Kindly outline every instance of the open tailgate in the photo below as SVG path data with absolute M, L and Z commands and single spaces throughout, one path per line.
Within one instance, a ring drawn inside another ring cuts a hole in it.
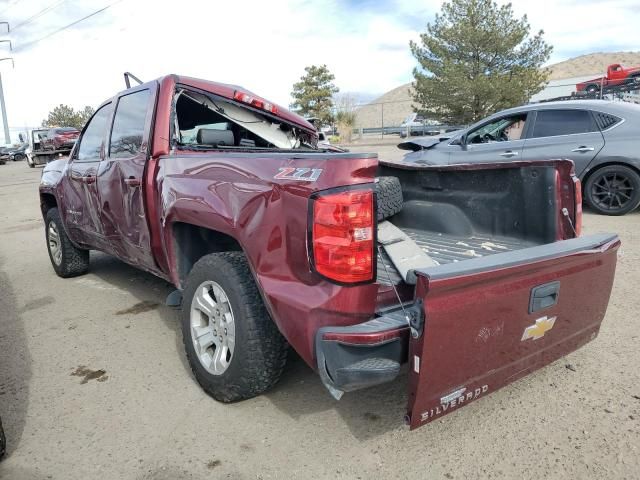
M 619 239 L 614 234 L 598 234 L 471 260 L 423 269 L 417 272 L 416 300 L 423 303 L 424 325 L 418 337 L 411 339 L 409 357 L 410 367 L 408 421 L 412 430 L 455 410 L 556 360 L 595 338 L 607 308 L 614 277 Z

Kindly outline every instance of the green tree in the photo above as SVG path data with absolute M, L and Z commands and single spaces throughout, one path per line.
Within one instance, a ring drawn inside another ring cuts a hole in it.
M 47 119 L 43 120 L 42 125 L 44 127 L 73 127 L 81 130 L 87 120 L 93 115 L 94 109 L 89 106 L 85 106 L 83 110 L 75 111 L 71 106 L 60 104 L 49 113 Z
M 301 115 L 306 116 L 317 117 L 322 125 L 330 124 L 332 121 L 332 112 L 333 102 L 332 98 L 339 90 L 333 83 L 335 77 L 328 69 L 326 65 L 317 66 L 313 65 L 305 68 L 306 74 L 301 77 L 300 81 L 293 85 L 293 90 L 291 94 L 294 100 L 292 107 Z
M 511 4 L 500 6 L 492 0 L 453 0 L 443 5 L 441 13 L 436 16 L 434 22 L 428 24 L 426 33 L 420 35 L 420 43 L 410 42 L 410 48 L 419 65 L 414 71 L 414 101 L 418 104 L 415 108 L 445 122 L 464 124 L 471 123 L 502 109 L 523 104 L 533 95 L 544 88 L 549 72 L 541 67 L 549 58 L 552 48 L 544 41 L 542 29 L 531 38 L 527 17 L 515 18 Z
M 85 106 L 83 109 L 77 112 L 80 121 L 81 121 L 83 127 L 86 123 L 91 117 L 95 112 L 94 108 L 90 106 Z

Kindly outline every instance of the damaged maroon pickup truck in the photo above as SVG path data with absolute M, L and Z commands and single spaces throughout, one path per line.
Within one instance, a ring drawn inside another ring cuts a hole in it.
M 48 248 L 54 271 L 64 278 L 87 272 L 90 250 L 100 250 L 173 283 L 177 289 L 167 302 L 182 305 L 181 321 L 186 355 L 198 383 L 216 400 L 228 402 L 249 398 L 267 390 L 280 378 L 290 344 L 317 373 L 333 396 L 394 380 L 407 364 L 409 400 L 406 420 L 412 429 L 453 411 L 569 353 L 596 338 L 609 301 L 620 242 L 616 234 L 581 235 L 581 188 L 570 161 L 557 161 L 435 166 L 380 163 L 375 155 L 339 152 L 318 148 L 316 129 L 300 117 L 239 87 L 172 75 L 125 90 L 102 104 L 84 129 L 69 158 L 49 163 L 43 171 L 40 192 Z

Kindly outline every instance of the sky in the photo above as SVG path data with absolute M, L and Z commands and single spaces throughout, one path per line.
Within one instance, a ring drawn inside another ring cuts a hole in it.
M 441 7 L 441 0 L 266 0 L 260 1 L 180 0 L 0 0 L 0 21 L 10 22 L 11 32 L 0 37 L 11 40 L 13 51 L 9 51 L 8 43 L 0 43 L 0 57 L 13 57 L 15 63 L 0 60 L 0 66 L 10 127 L 38 126 L 54 106 L 63 103 L 79 109 L 86 105 L 95 106 L 124 88 L 123 72 L 130 71 L 145 81 L 170 73 L 174 73 L 241 85 L 270 100 L 285 106 L 289 105 L 291 88 L 310 64 L 326 64 L 336 78 L 335 82 L 342 92 L 355 92 L 356 97 L 365 101 L 410 81 L 415 63 L 408 46 L 410 40 L 416 40 Z M 512 7 L 518 16 L 527 15 L 533 31 L 544 29 L 546 40 L 555 47 L 550 63 L 593 52 L 640 50 L 640 0 L 581 0 L 529 1 L 515 0 Z M 71 23 L 102 9 L 99 13 L 66 28 Z

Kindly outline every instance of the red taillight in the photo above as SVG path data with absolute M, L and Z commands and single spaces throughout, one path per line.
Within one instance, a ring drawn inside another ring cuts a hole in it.
M 356 283 L 372 281 L 374 276 L 374 235 L 375 219 L 373 203 L 374 196 L 372 190 L 351 190 L 338 193 L 330 193 L 319 196 L 313 200 L 312 249 L 313 262 L 317 272 L 330 279 L 343 283 Z
M 263 99 L 241 91 L 235 91 L 234 95 L 234 99 L 250 105 L 260 109 L 268 111 L 272 113 L 277 113 L 277 107 Z
M 580 236 L 582 227 L 582 219 L 583 215 L 582 206 L 582 191 L 581 182 L 578 178 L 574 176 L 573 178 L 575 198 L 575 205 L 574 226 L 576 233 L 576 237 Z

